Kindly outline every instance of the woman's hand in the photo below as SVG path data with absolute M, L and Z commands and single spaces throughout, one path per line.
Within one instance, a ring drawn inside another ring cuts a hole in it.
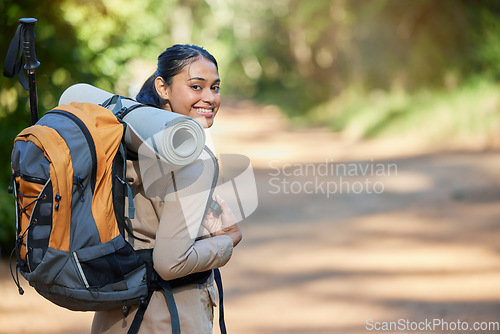
M 223 212 L 216 218 L 213 212 L 214 211 L 210 211 L 205 218 L 204 223 L 205 226 L 211 234 L 213 236 L 222 235 L 226 235 L 230 236 L 233 242 L 233 248 L 240 242 L 242 238 L 242 234 L 239 226 L 234 215 L 229 207 L 225 201 L 218 195 L 216 195 L 216 200 Z

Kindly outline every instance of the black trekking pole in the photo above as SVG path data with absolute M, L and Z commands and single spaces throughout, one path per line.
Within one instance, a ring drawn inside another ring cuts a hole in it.
M 23 26 L 23 51 L 26 61 L 26 65 L 23 67 L 27 70 L 28 76 L 28 80 L 30 96 L 31 121 L 34 125 L 38 120 L 38 105 L 36 85 L 36 77 L 35 70 L 40 64 L 36 58 L 35 47 L 35 38 L 34 27 L 37 20 L 33 18 L 24 18 L 19 20 Z
M 32 18 L 22 18 L 15 34 L 8 49 L 4 69 L 4 75 L 11 78 L 17 75 L 22 86 L 29 91 L 30 95 L 31 123 L 34 124 L 38 121 L 38 108 L 36 84 L 36 77 L 35 70 L 40 64 L 36 58 L 35 47 L 35 39 L 34 26 L 38 19 Z M 26 61 L 24 68 L 27 70 L 28 76 L 28 84 L 22 72 L 22 53 Z M 15 59 L 18 53 L 20 53 L 18 60 Z

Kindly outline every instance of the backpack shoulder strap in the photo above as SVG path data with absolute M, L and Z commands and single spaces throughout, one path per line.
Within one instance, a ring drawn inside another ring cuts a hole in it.
M 223 296 L 223 289 L 221 276 L 220 271 L 217 267 L 215 270 L 214 268 L 214 278 L 219 294 L 219 325 L 221 334 L 227 334 L 227 332 L 224 317 Z
M 179 317 L 172 290 L 172 289 L 168 281 L 163 280 L 159 280 L 157 283 L 161 288 L 164 291 L 168 308 L 170 313 L 172 330 L 172 334 L 181 334 L 180 327 Z M 129 329 L 128 334 L 134 334 L 138 333 L 140 327 L 143 320 L 144 315 L 149 303 L 152 293 L 151 291 L 147 298 L 147 300 L 141 303 L 135 316 L 130 328 Z
M 136 251 L 145 262 L 147 267 L 150 290 L 146 299 L 141 302 L 127 334 L 134 334 L 138 333 L 151 297 L 154 291 L 163 290 L 165 294 L 167 305 L 169 309 L 171 317 L 172 333 L 175 334 L 180 333 L 180 325 L 178 312 L 173 295 L 172 288 L 189 284 L 197 283 L 201 284 L 206 281 L 211 274 L 212 269 L 205 272 L 190 274 L 190 275 L 169 281 L 163 280 L 156 272 L 153 267 L 152 253 L 153 249 L 145 249 Z M 224 317 L 223 300 L 223 290 L 221 277 L 219 269 L 213 269 L 214 277 L 219 293 L 219 325 L 221 334 L 227 334 Z
M 140 327 L 145 313 L 152 295 L 154 291 L 162 290 L 164 291 L 171 318 L 172 334 L 180 334 L 180 325 L 178 313 L 170 283 L 162 279 L 156 272 L 153 267 L 153 261 L 152 256 L 153 248 L 149 249 L 145 249 L 136 251 L 139 256 L 143 259 L 146 265 L 149 290 L 148 296 L 143 300 L 141 302 L 131 325 L 127 333 L 130 334 L 134 334 L 138 333 Z

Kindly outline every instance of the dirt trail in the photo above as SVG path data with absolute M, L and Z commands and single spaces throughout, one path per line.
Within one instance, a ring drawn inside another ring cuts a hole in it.
M 381 141 L 354 143 L 321 129 L 292 131 L 274 107 L 259 108 L 241 103 L 237 108 L 222 109 L 213 131 L 213 140 L 220 153 L 240 153 L 252 158 L 260 204 L 253 214 L 241 223 L 245 240 L 237 248 L 229 265 L 222 270 L 225 288 L 225 304 L 227 324 L 231 333 L 338 333 L 342 334 L 375 332 L 375 327 L 394 322 L 407 327 L 387 332 L 446 333 L 456 325 L 469 327 L 459 333 L 499 333 L 500 329 L 472 331 L 475 322 L 496 322 L 500 327 L 500 243 L 500 205 L 500 152 L 469 150 L 431 150 L 409 141 Z M 25 296 L 19 297 L 9 275 L 6 264 L 2 262 L 0 286 L 0 333 L 88 333 L 92 314 L 66 311 L 43 300 L 24 282 Z M 411 330 L 427 321 L 436 326 L 423 331 Z

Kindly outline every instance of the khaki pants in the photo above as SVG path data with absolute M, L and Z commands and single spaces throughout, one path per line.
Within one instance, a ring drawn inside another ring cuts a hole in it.
M 179 314 L 181 330 L 183 334 L 212 334 L 214 312 L 213 307 L 216 306 L 218 298 L 212 275 L 205 284 L 193 284 L 173 289 L 174 297 Z M 154 334 L 158 333 L 165 334 L 171 333 L 170 313 L 168 309 L 163 291 L 156 291 L 152 296 L 139 331 L 140 334 Z M 95 313 L 91 334 L 105 333 L 109 334 L 122 333 L 127 333 L 137 311 L 137 307 L 132 307 L 128 317 L 124 318 L 121 310 L 101 311 Z

